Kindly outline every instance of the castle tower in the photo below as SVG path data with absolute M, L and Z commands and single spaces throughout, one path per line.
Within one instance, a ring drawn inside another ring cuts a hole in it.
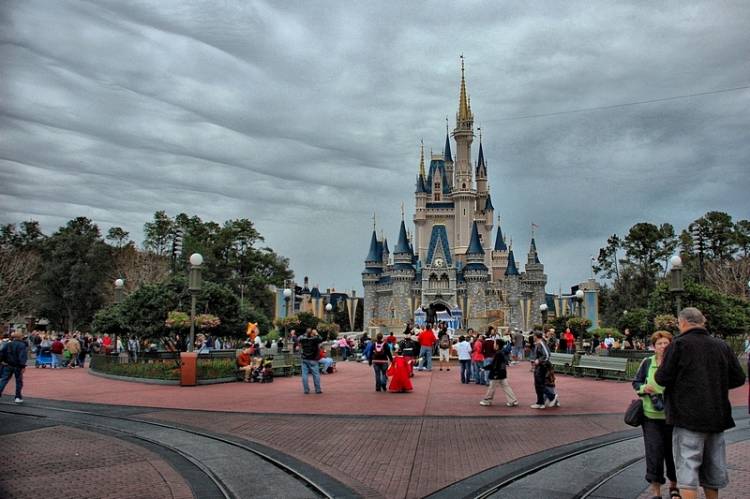
M 493 251 L 491 253 L 491 270 L 492 280 L 496 282 L 503 280 L 508 266 L 508 250 L 500 224 L 499 217 L 498 218 L 498 227 Z
M 546 303 L 546 293 L 545 289 L 547 278 L 544 272 L 544 267 L 539 258 L 534 237 L 532 237 L 525 267 L 524 283 L 531 301 L 530 310 L 530 325 L 538 324 L 542 324 L 541 312 L 539 309 L 540 304 Z
M 408 322 L 412 320 L 413 308 L 411 288 L 415 275 L 415 269 L 413 263 L 413 253 L 408 238 L 402 210 L 402 217 L 397 245 L 394 249 L 394 264 L 391 272 L 392 292 L 392 299 L 396 318 L 403 323 Z
M 383 265 L 382 246 L 377 239 L 375 228 L 373 228 L 369 251 L 365 260 L 365 269 L 362 273 L 362 277 L 364 290 L 364 327 L 366 328 L 377 315 L 378 306 L 379 306 L 377 295 L 377 285 L 383 272 Z
M 520 308 L 521 304 L 521 288 L 520 275 L 516 265 L 512 247 L 507 254 L 508 261 L 504 276 L 504 280 L 507 293 L 507 302 L 509 307 L 508 324 L 511 328 L 520 328 L 522 324 L 521 312 Z
M 446 136 L 444 150 L 444 159 L 449 186 L 451 190 L 454 188 L 455 179 L 454 175 L 454 164 L 451 150 L 450 141 L 450 137 L 448 129 L 448 121 L 446 116 Z
M 456 117 L 456 127 L 452 133 L 456 143 L 455 178 L 452 198 L 455 204 L 455 215 L 454 250 L 457 255 L 464 255 L 469 246 L 470 232 L 475 213 L 476 193 L 473 187 L 473 175 L 471 157 L 471 145 L 474 137 L 473 126 L 473 116 L 470 106 L 470 101 L 467 94 L 464 70 L 464 60 L 461 56 L 461 77 L 459 103 L 459 107 Z
M 471 237 L 469 246 L 466 252 L 466 264 L 463 268 L 463 275 L 466 282 L 466 307 L 467 325 L 479 330 L 485 325 L 486 321 L 487 300 L 486 297 L 486 288 L 489 277 L 485 263 L 484 265 L 485 252 L 481 245 L 479 237 L 478 227 L 476 221 L 472 225 Z
M 413 220 L 415 225 L 415 237 L 414 244 L 419 258 L 424 258 L 427 242 L 424 237 L 420 236 L 426 231 L 427 214 L 427 210 L 426 206 L 428 201 L 429 191 L 427 184 L 427 176 L 425 171 L 424 152 L 424 145 L 422 142 L 420 150 L 420 155 L 419 172 L 417 176 L 415 195 L 416 206 Z

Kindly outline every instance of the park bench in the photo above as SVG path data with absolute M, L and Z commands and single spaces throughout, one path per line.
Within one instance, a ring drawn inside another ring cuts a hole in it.
M 618 379 L 622 380 L 623 375 L 626 373 L 628 358 L 623 358 L 603 357 L 592 355 L 584 355 L 580 357 L 578 364 L 575 367 L 582 370 L 585 369 L 592 369 L 597 371 L 597 377 L 602 378 L 603 371 L 612 371 L 618 373 L 619 375 Z
M 558 367 L 561 368 L 565 368 L 565 372 L 572 372 L 573 368 L 575 354 L 555 353 L 551 353 L 549 359 L 550 363 L 554 366 L 556 371 L 559 371 Z
M 274 376 L 289 376 L 294 374 L 294 369 L 293 356 L 280 355 L 278 356 L 274 356 L 272 360 L 272 368 Z

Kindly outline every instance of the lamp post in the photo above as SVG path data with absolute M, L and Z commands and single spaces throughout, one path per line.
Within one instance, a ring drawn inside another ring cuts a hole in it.
M 546 303 L 542 303 L 539 307 L 542 317 L 542 327 L 544 328 L 547 322 L 548 312 L 548 307 Z
M 285 288 L 283 291 L 283 295 L 285 303 L 285 319 L 289 318 L 289 305 L 292 294 L 292 290 L 289 288 Z M 285 320 L 284 335 L 285 341 L 287 336 L 288 331 L 287 330 L 287 321 Z
M 674 294 L 676 306 L 678 316 L 681 309 L 681 303 L 680 294 L 684 291 L 682 273 L 682 261 L 679 255 L 675 255 L 670 258 L 671 269 L 670 272 L 670 285 L 669 290 Z
M 124 296 L 124 280 L 121 278 L 119 278 L 114 281 L 114 300 L 117 305 L 123 302 Z M 113 351 L 115 355 L 119 355 L 119 352 L 117 348 L 117 332 L 115 332 L 114 337 Z
M 332 304 L 331 303 L 327 303 L 325 307 L 326 315 L 326 321 L 330 323 L 331 323 L 331 312 L 333 308 Z
M 188 352 L 193 352 L 194 348 L 195 334 L 195 325 L 196 305 L 197 295 L 201 289 L 201 266 L 203 262 L 203 258 L 201 254 L 195 253 L 189 257 L 190 264 L 189 283 L 189 292 L 191 296 L 191 314 L 190 331 L 188 343 Z
M 578 313 L 579 317 L 583 318 L 583 310 L 582 306 L 584 298 L 584 291 L 580 289 L 576 291 L 575 296 L 576 301 L 578 304 Z

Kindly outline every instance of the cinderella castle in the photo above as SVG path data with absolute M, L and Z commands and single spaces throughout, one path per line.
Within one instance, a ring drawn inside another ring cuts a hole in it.
M 455 128 L 451 134 L 446 131 L 445 145 L 442 154 L 431 154 L 429 169 L 425 168 L 424 145 L 422 145 L 418 174 L 416 178 L 414 226 L 413 239 L 406 229 L 403 213 L 397 242 L 392 253 L 384 235 L 379 238 L 374 227 L 362 275 L 364 290 L 364 328 L 376 326 L 398 332 L 406 322 L 421 322 L 448 319 L 457 327 L 463 329 L 470 327 L 483 330 L 490 323 L 501 329 L 518 328 L 526 330 L 541 322 L 540 304 L 546 303 L 545 286 L 547 279 L 532 235 L 524 271 L 519 271 L 512 246 L 507 244 L 499 223 L 493 238 L 495 211 L 488 184 L 487 167 L 480 134 L 477 162 L 472 161 L 472 144 L 474 140 L 474 118 L 467 92 L 462 57 L 459 102 Z M 455 143 L 455 157 L 451 148 L 451 135 Z

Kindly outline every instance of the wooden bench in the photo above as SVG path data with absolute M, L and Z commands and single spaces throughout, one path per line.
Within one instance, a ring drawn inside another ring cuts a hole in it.
M 274 356 L 272 360 L 272 369 L 274 377 L 279 376 L 290 376 L 294 374 L 294 368 L 293 357 L 284 355 L 280 355 L 278 356 Z
M 601 373 L 604 371 L 611 371 L 619 373 L 619 379 L 622 380 L 623 375 L 626 373 L 628 360 L 627 358 L 606 357 L 602 357 L 594 355 L 584 355 L 580 357 L 578 364 L 575 367 L 582 370 L 585 369 L 591 369 L 596 370 L 599 378 L 602 378 Z
M 556 369 L 556 372 L 558 367 L 564 367 L 567 372 L 572 372 L 573 370 L 574 359 L 575 355 L 574 354 L 556 353 L 551 353 L 549 360 L 550 362 Z

